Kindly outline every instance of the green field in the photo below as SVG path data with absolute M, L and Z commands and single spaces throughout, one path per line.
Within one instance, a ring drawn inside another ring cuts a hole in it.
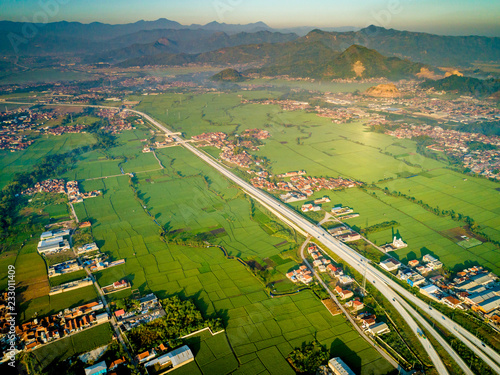
M 500 241 L 500 192 L 497 183 L 486 180 L 463 175 L 446 169 L 436 169 L 423 176 L 417 176 L 410 179 L 403 179 L 380 185 L 412 196 L 441 209 L 450 210 L 472 217 L 481 227 L 486 234 L 496 241 Z
M 49 344 L 37 349 L 33 352 L 39 364 L 43 368 L 57 364 L 76 354 L 81 354 L 107 344 L 112 340 L 112 330 L 109 323 L 105 323 L 70 336 Z
M 272 135 L 255 154 L 271 159 L 272 173 L 281 173 L 293 170 L 305 169 L 308 174 L 315 176 L 344 176 L 407 194 L 433 206 L 469 215 L 480 225 L 480 229 L 494 240 L 500 241 L 500 221 L 498 214 L 500 202 L 496 183 L 471 177 L 445 169 L 443 163 L 417 154 L 415 142 L 368 131 L 362 123 L 333 124 L 328 120 L 303 111 L 284 112 L 278 106 L 251 104 L 241 105 L 238 95 L 249 95 L 243 92 L 236 94 L 221 95 L 207 94 L 198 96 L 177 94 L 160 95 L 143 99 L 139 107 L 155 116 L 176 130 L 184 132 L 187 137 L 206 131 L 238 132 L 244 129 L 257 127 L 268 130 Z M 361 216 L 348 222 L 360 229 L 389 220 L 396 220 L 402 224 L 398 229 L 409 247 L 395 253 L 404 261 L 420 257 L 428 253 L 436 255 L 453 271 L 474 264 L 480 264 L 498 273 L 500 269 L 499 249 L 490 243 L 465 248 L 455 245 L 458 241 L 443 235 L 443 231 L 463 226 L 464 222 L 457 222 L 445 217 L 439 217 L 402 198 L 391 198 L 379 193 L 374 198 L 368 194 L 349 191 L 334 203 L 350 204 Z M 370 238 L 380 245 L 392 241 L 391 229 L 371 234 Z M 164 215 L 164 209 L 177 199 L 160 202 L 158 214 Z M 276 94 L 272 91 L 252 92 L 257 98 Z M 152 192 L 162 189 L 154 185 L 143 189 Z M 167 222 L 175 224 L 177 215 L 170 215 Z M 219 151 L 212 148 L 206 148 L 210 154 L 217 156 Z M 320 192 L 313 197 L 335 194 L 328 192 Z M 186 218 L 188 209 L 181 220 L 192 222 Z M 196 211 L 197 218 L 206 216 Z
M 90 80 L 94 75 L 83 72 L 62 70 L 53 68 L 46 68 L 42 69 L 35 69 L 22 72 L 16 72 L 4 74 L 0 76 L 0 84 L 20 84 L 40 82 L 70 81 L 75 80 Z
M 251 219 L 251 206 L 249 200 L 217 174 L 205 168 L 193 155 L 182 149 L 172 148 L 159 151 L 159 157 L 167 168 L 163 170 L 139 175 L 133 186 L 126 176 L 83 182 L 84 190 L 100 188 L 105 192 L 101 197 L 90 199 L 76 205 L 78 213 L 88 215 L 79 219 L 92 218 L 94 235 L 100 248 L 115 258 L 126 258 L 126 264 L 97 273 L 99 284 L 105 285 L 124 277 L 130 280 L 133 288 L 145 293 L 153 290 L 160 298 L 175 295 L 192 298 L 205 316 L 219 315 L 227 326 L 227 338 L 237 357 L 242 363 L 239 368 L 240 373 L 253 373 L 257 370 L 275 373 L 283 368 L 292 370 L 284 359 L 292 349 L 304 342 L 313 340 L 315 336 L 335 354 L 341 355 L 340 349 L 348 348 L 346 360 L 356 371 L 363 373 L 386 373 L 391 368 L 373 349 L 350 328 L 343 317 L 332 317 L 316 297 L 309 291 L 291 297 L 271 298 L 264 291 L 263 285 L 238 261 L 226 259 L 218 248 L 195 248 L 163 243 L 158 234 L 160 228 L 153 221 L 153 217 L 163 228 L 188 230 L 196 233 L 223 227 L 228 235 L 216 238 L 229 252 L 247 259 L 276 255 L 280 252 L 273 246 L 284 240 L 270 235 Z M 204 352 L 199 361 L 207 361 L 205 366 L 220 369 L 223 373 L 235 365 L 230 355 L 218 359 L 215 353 Z M 285 273 L 294 264 L 284 261 L 280 266 Z M 274 362 L 269 359 L 269 353 L 280 353 Z M 146 206 L 152 217 L 147 214 L 142 205 Z M 214 356 L 219 361 L 212 365 Z
M 4 150 L 0 150 L 0 154 L 2 170 L 0 177 L 0 188 L 2 188 L 13 178 L 14 174 L 27 171 L 34 165 L 40 162 L 45 156 L 67 152 L 82 146 L 92 144 L 96 141 L 93 134 L 83 133 L 81 134 L 64 134 L 60 136 L 44 136 L 38 139 L 29 147 L 24 150 L 15 152 L 11 152 Z

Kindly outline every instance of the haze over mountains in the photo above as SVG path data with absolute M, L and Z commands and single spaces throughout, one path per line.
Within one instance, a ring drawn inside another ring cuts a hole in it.
M 153 21 L 139 21 L 134 23 L 113 25 L 96 22 L 85 24 L 78 22 L 69 22 L 65 21 L 43 24 L 29 24 L 22 22 L 0 21 L 0 52 L 7 54 L 19 53 L 26 54 L 40 54 L 53 53 L 57 51 L 64 52 L 81 52 L 90 48 L 95 51 L 119 47 L 123 47 L 137 43 L 151 43 L 162 37 L 168 37 L 162 34 L 159 30 L 180 30 L 189 37 L 189 31 L 195 31 L 202 35 L 209 35 L 218 32 L 222 32 L 229 35 L 241 33 L 255 33 L 260 31 L 275 32 L 290 34 L 295 38 L 308 32 L 315 27 L 303 27 L 280 29 L 274 29 L 262 22 L 251 23 L 242 25 L 211 22 L 205 25 L 194 24 L 190 25 L 185 25 L 163 18 Z M 349 27 L 327 28 L 327 30 L 346 31 L 357 30 L 357 28 L 348 26 Z M 17 45 L 16 52 L 12 45 L 12 39 Z M 150 33 L 146 31 L 155 31 Z
M 236 25 L 213 22 L 203 25 L 184 25 L 164 18 L 154 21 L 139 21 L 131 24 L 113 25 L 98 23 L 59 22 L 44 24 L 27 24 L 0 20 L 0 52 L 5 56 L 46 56 L 50 58 L 76 58 L 85 63 L 108 63 L 123 67 L 161 65 L 181 65 L 189 63 L 220 65 L 245 65 L 250 71 L 270 75 L 284 75 L 324 79 L 360 77 L 364 78 L 381 76 L 394 79 L 414 76 L 422 67 L 457 66 L 466 67 L 475 62 L 500 62 L 500 38 L 476 36 L 442 36 L 425 33 L 402 31 L 373 26 L 354 31 L 331 31 L 315 29 L 302 36 L 307 27 L 285 30 L 299 33 L 277 31 L 262 22 L 240 25 Z M 35 32 L 28 36 L 25 31 L 31 27 Z

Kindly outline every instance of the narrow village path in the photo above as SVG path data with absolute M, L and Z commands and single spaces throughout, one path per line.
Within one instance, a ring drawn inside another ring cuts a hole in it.
M 305 264 L 313 274 L 321 285 L 326 290 L 330 297 L 339 307 L 344 315 L 345 315 L 352 325 L 365 340 L 378 351 L 383 358 L 384 358 L 392 365 L 402 374 L 406 374 L 406 371 L 386 352 L 372 341 L 358 325 L 354 320 L 350 314 L 338 300 L 337 298 L 328 286 L 322 279 L 315 269 L 311 265 L 306 258 L 304 250 L 312 238 L 311 236 L 308 236 L 302 245 L 300 249 L 300 254 Z

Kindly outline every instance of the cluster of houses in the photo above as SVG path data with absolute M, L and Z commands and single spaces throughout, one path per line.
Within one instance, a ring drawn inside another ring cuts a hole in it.
M 361 235 L 353 230 L 349 227 L 345 225 L 341 225 L 339 226 L 333 227 L 328 229 L 328 232 L 337 239 L 343 242 L 347 242 L 359 240 L 361 239 Z
M 137 309 L 127 312 L 122 309 L 115 311 L 114 314 L 121 329 L 127 331 L 140 325 L 148 323 L 165 315 L 165 312 L 155 294 L 152 293 L 138 299 L 139 305 Z
M 231 149 L 226 149 L 219 155 L 221 159 L 228 162 L 232 164 L 236 164 L 238 166 L 242 168 L 249 168 L 254 162 L 250 154 L 249 155 L 246 151 L 242 151 L 238 153 L 236 153 Z
M 324 196 L 324 197 L 317 199 L 312 202 L 302 205 L 301 210 L 303 212 L 316 211 L 320 211 L 322 207 L 321 208 L 321 204 L 330 202 L 330 198 L 328 196 Z
M 38 319 L 34 319 L 26 323 L 16 326 L 16 333 L 24 350 L 31 350 L 41 345 L 48 343 L 64 337 L 72 333 L 86 329 L 98 324 L 104 323 L 108 321 L 110 316 L 105 312 L 101 312 L 105 307 L 99 302 L 93 302 L 71 309 L 67 309 L 57 314 Z
M 485 317 L 495 322 L 500 322 L 500 286 L 497 276 L 479 266 L 471 267 L 457 273 L 456 277 L 451 281 L 446 280 L 439 272 L 443 265 L 440 261 L 428 254 L 423 256 L 422 263 L 417 260 L 409 261 L 407 267 L 394 258 L 389 258 L 378 264 L 388 272 L 397 273 L 397 277 L 406 281 L 411 287 L 418 287 L 421 293 L 434 300 L 442 303 L 452 308 L 458 308 L 462 309 L 469 308 L 480 313 Z
M 68 181 L 66 185 L 66 187 L 68 198 L 71 203 L 79 203 L 83 202 L 83 199 L 86 199 L 96 197 L 102 194 L 103 193 L 99 190 L 90 191 L 85 193 L 80 192 L 79 188 L 78 183 L 77 181 Z
M 23 150 L 30 146 L 35 140 L 30 139 L 25 135 L 12 135 L 2 134 L 2 130 L 0 130 L 0 149 L 6 150 L 10 150 L 12 152 Z
M 5 291 L 1 293 L 0 298 L 0 338 L 3 335 L 8 333 L 10 329 L 10 323 L 8 319 L 10 314 L 10 310 L 8 308 L 8 302 L 9 300 L 7 291 Z M 0 342 L 1 344 L 1 339 Z
M 95 251 L 98 251 L 99 249 L 99 248 L 95 242 L 87 244 L 77 248 L 77 251 L 76 251 L 78 255 Z
M 319 117 L 323 117 L 332 119 L 332 122 L 338 124 L 346 123 L 351 121 L 369 117 L 371 115 L 363 110 L 359 108 L 353 107 L 345 107 L 327 108 L 316 106 L 315 111 Z
M 102 130 L 109 132 L 114 135 L 118 134 L 125 130 L 132 130 L 136 128 L 132 124 L 124 120 L 130 115 L 125 111 L 118 109 L 100 109 L 97 113 L 98 116 L 104 118 L 108 120 L 109 124 L 101 127 Z
M 10 150 L 12 152 L 22 150 L 26 148 L 34 142 L 34 139 L 31 140 L 32 132 L 37 130 L 37 126 L 36 121 L 47 121 L 55 117 L 54 115 L 54 111 L 35 111 L 21 107 L 13 110 L 7 110 L 1 113 L 2 117 L 0 121 L 0 149 Z M 30 138 L 25 132 L 30 132 Z
M 44 132 L 47 134 L 58 136 L 62 135 L 66 133 L 85 133 L 85 129 L 87 128 L 87 125 L 79 124 L 66 124 L 68 125 L 53 127 L 49 127 L 43 128 Z
M 51 179 L 40 182 L 37 182 L 34 186 L 23 191 L 21 194 L 26 195 L 33 195 L 37 193 L 47 193 L 64 194 L 66 193 L 65 188 L 65 181 L 62 179 Z
M 268 131 L 260 129 L 254 128 L 256 129 L 246 129 L 241 135 L 241 137 L 254 138 L 259 140 L 263 140 L 268 138 L 270 137 L 270 133 Z
M 95 364 L 84 369 L 86 375 L 97 375 L 106 374 L 110 373 L 112 375 L 118 373 L 114 371 L 118 371 L 121 366 L 125 366 L 127 363 L 124 356 L 123 357 L 111 362 L 109 366 L 106 363 L 106 361 L 102 361 L 95 363 Z
M 258 100 L 252 100 L 242 99 L 242 103 L 246 104 L 251 103 L 256 103 L 264 105 L 280 105 L 281 109 L 287 111 L 304 110 L 310 108 L 310 104 L 308 102 L 304 102 L 292 100 L 287 99 L 287 100 L 270 99 Z
M 84 255 L 82 258 L 83 266 L 88 268 L 91 272 L 95 272 L 116 266 L 121 265 L 126 263 L 125 259 L 121 259 L 111 262 L 107 261 L 108 256 L 98 250 L 96 253 Z
M 62 179 L 51 179 L 40 182 L 37 182 L 34 186 L 23 191 L 21 194 L 26 195 L 32 195 L 38 193 L 44 193 L 67 194 L 68 198 L 71 203 L 77 203 L 81 202 L 85 199 L 99 196 L 102 192 L 98 190 L 88 192 L 84 193 L 80 192 L 79 187 L 77 181 L 68 181 L 67 183 Z
M 60 263 L 55 264 L 48 267 L 48 276 L 49 278 L 58 276 L 78 271 L 82 269 L 82 267 L 79 263 L 77 259 L 73 259 Z
M 385 131 L 388 134 L 400 138 L 415 138 L 421 136 L 426 136 L 435 139 L 436 143 L 427 147 L 433 150 L 444 152 L 458 158 L 462 161 L 464 168 L 469 168 L 472 172 L 484 175 L 489 178 L 500 179 L 500 172 L 498 172 L 500 165 L 500 152 L 497 148 L 500 144 L 500 136 L 488 136 L 477 133 L 470 133 L 453 130 L 445 130 L 439 126 L 421 125 L 410 125 L 408 126 L 402 126 L 397 129 Z M 487 145 L 497 146 L 492 149 L 478 149 L 470 150 L 469 142 L 478 142 Z
M 360 186 L 362 183 L 353 180 L 341 178 L 322 178 L 297 176 L 291 177 L 289 181 L 270 182 L 266 177 L 257 176 L 251 179 L 253 186 L 270 191 L 275 190 L 289 192 L 283 195 L 283 197 L 299 196 L 302 198 L 289 201 L 290 202 L 306 199 L 318 191 L 325 190 L 338 190 Z
M 376 315 L 370 312 L 364 312 L 357 315 L 356 319 L 360 322 L 363 329 L 367 332 L 374 336 L 377 336 L 386 333 L 391 332 L 387 324 L 383 322 L 376 322 Z
M 291 271 L 286 274 L 287 278 L 294 282 L 294 283 L 301 282 L 307 285 L 313 281 L 312 273 L 308 268 L 306 265 L 302 265 L 297 269 L 295 269 Z
M 48 231 L 41 234 L 40 240 L 38 244 L 37 249 L 40 254 L 49 254 L 56 253 L 70 249 L 69 238 L 71 234 L 71 229 L 66 229 L 64 230 L 58 230 Z
M 245 151 L 235 152 L 235 148 L 239 146 L 234 141 L 230 141 L 225 133 L 219 132 L 210 132 L 208 133 L 204 133 L 192 137 L 192 141 L 199 142 L 196 147 L 212 146 L 222 150 L 220 157 L 221 159 L 230 163 L 235 164 L 242 168 L 248 168 L 255 163 L 259 165 L 260 161 L 254 161 L 251 155 Z M 266 131 L 258 129 L 247 129 L 242 133 L 242 137 L 245 138 L 265 139 L 269 137 L 269 133 Z M 259 149 L 251 143 L 244 143 L 247 141 L 242 141 L 238 144 L 257 151 Z

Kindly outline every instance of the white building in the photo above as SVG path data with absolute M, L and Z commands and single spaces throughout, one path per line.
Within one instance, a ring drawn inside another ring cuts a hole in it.
M 328 363 L 328 367 L 332 370 L 334 375 L 355 375 L 355 374 L 339 357 L 335 357 L 335 358 L 330 359 Z

